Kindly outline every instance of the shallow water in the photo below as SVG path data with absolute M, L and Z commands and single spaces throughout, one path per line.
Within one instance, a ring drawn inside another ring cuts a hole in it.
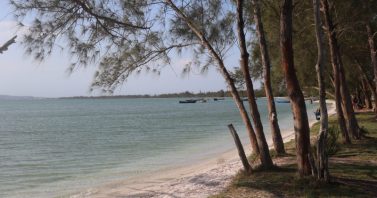
M 0 197 L 47 197 L 64 196 L 91 186 L 99 185 L 117 179 L 124 179 L 171 166 L 183 164 L 218 154 L 233 148 L 233 142 L 226 125 L 233 122 L 245 144 L 248 140 L 238 112 L 232 99 L 228 98 L 224 101 L 189 104 L 179 104 L 177 99 L 55 99 L 0 101 Z M 289 103 L 277 103 L 278 115 L 280 125 L 283 130 L 292 129 L 292 116 Z M 261 98 L 257 100 L 265 129 L 266 137 L 270 140 L 269 127 L 267 122 L 267 108 L 265 99 Z M 313 119 L 313 112 L 317 105 L 307 104 L 309 117 Z

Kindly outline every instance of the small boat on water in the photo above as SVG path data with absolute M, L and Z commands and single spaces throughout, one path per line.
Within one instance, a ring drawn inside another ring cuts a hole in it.
M 188 100 L 184 100 L 178 102 L 180 103 L 196 103 L 197 101 L 198 100 L 190 99 Z
M 216 98 L 212 99 L 215 101 L 226 100 L 224 98 Z
M 201 99 L 196 100 L 201 103 L 206 103 L 207 101 L 207 100 L 203 98 Z
M 247 96 L 246 98 L 242 98 L 242 101 L 248 101 L 248 100 Z M 256 100 L 257 100 L 256 96 L 255 99 Z
M 290 101 L 286 99 L 278 99 L 277 98 L 276 103 L 290 103 Z

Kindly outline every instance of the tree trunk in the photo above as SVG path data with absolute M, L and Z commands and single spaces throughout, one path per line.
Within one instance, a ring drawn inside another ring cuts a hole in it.
M 363 78 L 361 79 L 363 94 L 364 92 L 364 101 L 366 105 L 367 110 L 368 109 L 372 109 L 373 107 L 371 99 L 371 94 L 368 86 L 366 80 L 367 82 L 367 80 Z
M 238 151 L 239 156 L 244 168 L 245 172 L 247 173 L 251 173 L 252 171 L 252 169 L 245 154 L 242 143 L 241 142 L 237 133 L 232 124 L 229 124 L 228 127 L 233 138 L 235 142 L 236 147 Z
M 317 63 L 316 67 L 319 90 L 321 119 L 320 117 L 320 129 L 319 134 L 317 138 L 317 175 L 318 179 L 327 181 L 329 180 L 328 161 L 328 157 L 326 147 L 326 142 L 328 130 L 328 116 L 326 102 L 326 94 L 324 77 L 325 59 L 324 54 L 323 56 L 324 50 L 324 36 L 322 30 L 322 24 L 320 16 L 320 7 L 319 0 L 313 0 L 315 27 L 316 36 L 318 52 Z
M 243 74 L 247 90 L 247 94 L 250 110 L 253 120 L 255 128 L 255 131 L 259 147 L 261 162 L 262 166 L 266 168 L 272 167 L 273 163 L 269 153 L 268 145 L 264 134 L 263 127 L 260 117 L 259 111 L 255 99 L 255 95 L 252 82 L 250 76 L 249 68 L 248 66 L 249 60 L 249 56 L 246 45 L 244 29 L 243 8 L 243 0 L 237 0 L 237 26 L 238 40 L 240 45 L 241 61 L 240 61 Z
M 271 66 L 270 61 L 269 54 L 262 21 L 261 16 L 259 4 L 259 0 L 251 0 L 254 8 L 254 19 L 256 27 L 256 31 L 259 38 L 259 45 L 261 56 L 262 63 L 263 67 L 264 83 L 264 87 L 267 100 L 268 109 L 269 113 L 269 120 L 271 129 L 271 133 L 275 151 L 279 154 L 284 154 L 285 150 L 283 141 L 278 121 L 275 103 L 272 89 L 271 85 L 270 74 L 270 70 Z
M 373 36 L 373 32 L 370 24 L 368 23 L 366 26 L 368 37 L 368 44 L 369 44 L 371 60 L 374 71 L 374 84 L 375 82 L 374 89 L 375 87 L 374 92 L 377 93 L 377 59 L 376 55 L 377 51 L 375 46 Z M 377 101 L 376 94 L 374 94 L 374 110 L 377 115 Z
M 330 48 L 331 61 L 333 69 L 334 84 L 335 94 L 336 108 L 338 121 L 341 132 L 345 143 L 349 144 L 350 143 L 351 143 L 346 126 L 346 124 L 343 112 L 342 105 L 340 89 L 341 84 L 340 83 L 339 66 L 336 49 L 335 49 L 337 45 L 336 39 L 336 35 L 334 30 L 334 26 L 330 17 L 329 8 L 329 6 L 327 0 L 321 0 L 322 5 L 325 19 L 325 26 L 327 27 L 327 31 L 328 41 Z
M 329 11 L 328 0 L 325 0 L 326 5 L 325 5 L 324 9 L 327 14 L 326 15 L 327 26 L 328 30 L 331 34 L 329 37 L 331 45 L 330 46 L 330 51 L 332 51 L 331 56 L 336 56 L 333 58 L 337 59 L 336 63 L 338 68 L 339 81 L 340 85 L 340 92 L 342 100 L 343 110 L 345 114 L 345 118 L 347 122 L 347 129 L 349 134 L 352 134 L 355 139 L 360 139 L 360 133 L 359 135 L 360 130 L 355 115 L 353 108 L 351 97 L 346 80 L 346 77 L 344 68 L 342 58 L 337 39 L 336 31 L 331 18 Z
M 311 169 L 309 160 L 308 155 L 310 151 L 310 132 L 306 108 L 304 97 L 302 92 L 295 72 L 293 55 L 292 38 L 292 0 L 283 0 L 280 22 L 280 45 L 282 58 L 281 62 L 285 77 L 287 89 L 287 92 L 291 102 L 291 106 L 294 120 L 294 124 L 296 143 L 296 148 L 299 176 L 311 175 Z
M 369 88 L 369 89 L 372 93 L 374 98 L 375 98 L 374 103 L 375 101 L 375 108 L 376 106 L 376 102 L 377 94 L 376 90 L 377 91 L 374 85 L 373 81 L 374 80 L 369 78 L 366 72 L 360 63 L 356 58 L 355 61 L 355 62 L 359 69 Z
M 360 130 L 355 115 L 352 103 L 351 95 L 350 94 L 346 80 L 344 68 L 341 56 L 339 47 L 336 40 L 335 41 L 336 45 L 335 49 L 336 49 L 339 67 L 340 83 L 341 92 L 342 100 L 342 104 L 344 108 L 344 110 L 346 114 L 345 118 L 346 118 L 349 135 L 351 133 L 354 139 L 359 139 L 360 137 Z M 336 33 L 334 32 L 334 33 L 336 37 Z
M 185 21 L 188 26 L 202 43 L 202 44 L 208 51 L 217 64 L 219 70 L 229 87 L 232 96 L 240 112 L 241 117 L 245 125 L 251 144 L 254 153 L 259 155 L 260 153 L 257 140 L 247 112 L 236 88 L 234 82 L 225 66 L 224 62 L 218 53 L 214 49 L 202 32 L 190 20 L 171 0 L 164 0 L 184 22 Z
M 366 106 L 365 101 L 365 93 L 362 87 L 362 78 L 359 84 L 356 89 L 357 97 L 357 98 L 359 101 L 359 102 L 363 107 Z

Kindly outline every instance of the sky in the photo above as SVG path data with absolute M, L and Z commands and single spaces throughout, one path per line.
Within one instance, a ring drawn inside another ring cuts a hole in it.
M 23 31 L 18 29 L 7 0 L 0 0 L 0 46 L 15 35 L 19 35 L 15 44 L 11 45 L 7 51 L 0 55 L 0 95 L 47 97 L 91 96 L 96 95 L 103 95 L 100 91 L 90 92 L 90 87 L 97 65 L 94 64 L 85 68 L 81 68 L 69 75 L 67 69 L 70 64 L 70 58 L 65 51 L 56 51 L 48 58 L 43 62 L 37 62 L 30 57 L 25 55 L 23 46 L 19 44 Z M 225 90 L 227 89 L 225 82 L 220 74 L 213 65 L 205 75 L 195 70 L 187 75 L 182 75 L 183 65 L 190 60 L 186 57 L 180 57 L 178 56 L 173 58 L 172 64 L 164 68 L 160 75 L 149 73 L 144 73 L 132 75 L 126 82 L 115 91 L 114 95 L 154 94 L 184 92 L 184 91 L 199 92 Z M 237 54 L 231 54 L 231 63 L 238 62 Z

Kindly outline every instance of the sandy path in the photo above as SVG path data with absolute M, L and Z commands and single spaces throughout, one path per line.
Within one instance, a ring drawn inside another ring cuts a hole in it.
M 214 158 L 193 165 L 175 168 L 171 170 L 166 170 L 146 176 L 125 181 L 115 181 L 104 186 L 94 188 L 72 196 L 73 198 L 90 197 L 98 198 L 113 197 L 117 198 L 124 197 L 144 197 L 179 198 L 204 198 L 222 191 L 231 182 L 232 178 L 242 167 L 242 165 L 238 157 L 237 151 L 234 148 L 234 150 L 224 153 Z M 284 143 L 294 138 L 294 130 L 289 131 L 283 131 Z M 335 114 L 335 106 L 333 102 L 329 100 L 329 115 Z M 317 122 L 315 120 L 310 120 L 310 126 Z M 247 154 L 251 153 L 247 146 L 245 149 Z M 270 141 L 268 145 L 272 145 Z M 280 162 L 274 162 L 278 164 Z

